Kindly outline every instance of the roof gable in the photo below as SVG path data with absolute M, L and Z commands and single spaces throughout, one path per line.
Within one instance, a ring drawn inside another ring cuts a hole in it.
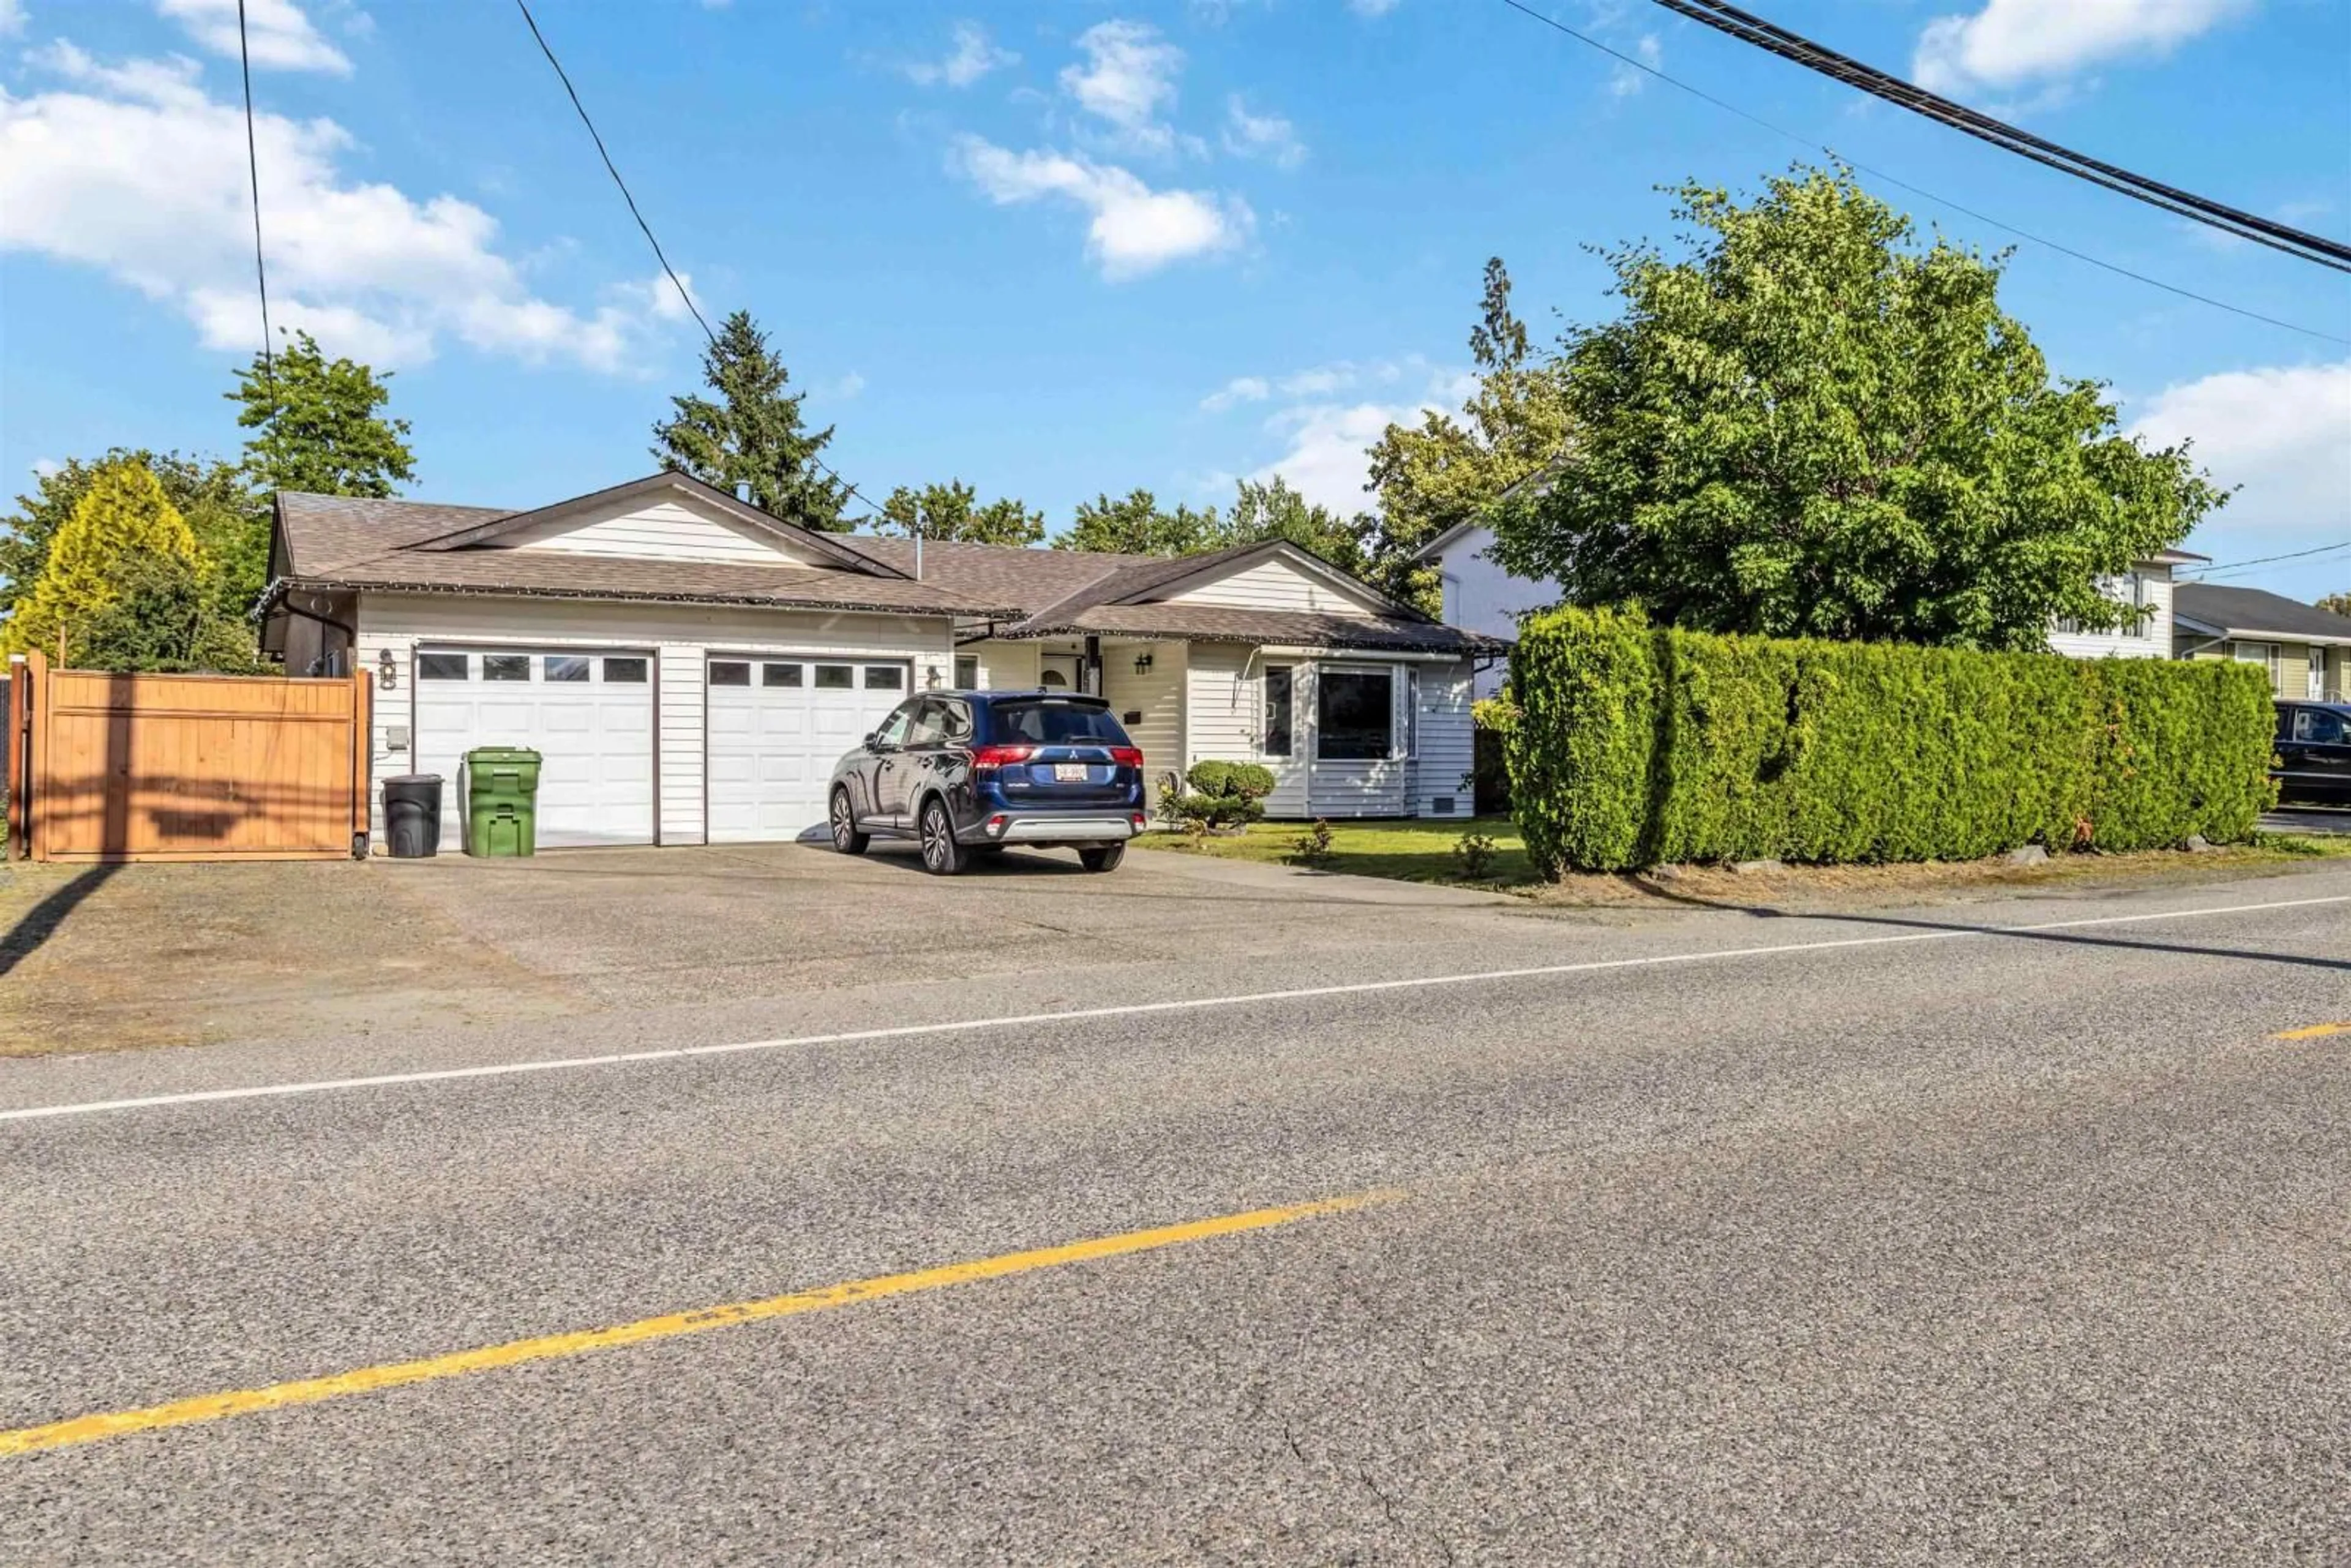
M 662 473 L 531 511 L 510 514 L 408 546 L 423 552 L 499 548 L 641 559 L 841 570 L 877 576 L 904 575 L 834 537 L 786 522 L 681 473 Z
M 1204 559 L 1196 570 L 1118 598 L 1117 603 L 1148 602 L 1361 616 L 1417 616 L 1417 612 L 1389 601 L 1356 579 L 1287 541 L 1270 542 Z

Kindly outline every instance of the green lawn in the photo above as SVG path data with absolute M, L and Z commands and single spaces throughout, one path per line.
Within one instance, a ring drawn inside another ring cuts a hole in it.
M 1317 868 L 1337 873 L 1420 882 L 1467 882 L 1454 847 L 1467 833 L 1474 831 L 1493 840 L 1498 852 L 1481 884 L 1518 885 L 1536 880 L 1516 826 L 1507 816 L 1477 819 L 1333 821 L 1332 852 Z M 1141 847 L 1275 863 L 1301 863 L 1296 842 L 1312 824 L 1286 821 L 1253 823 L 1238 837 L 1209 837 L 1196 843 L 1182 832 L 1153 832 L 1134 841 Z

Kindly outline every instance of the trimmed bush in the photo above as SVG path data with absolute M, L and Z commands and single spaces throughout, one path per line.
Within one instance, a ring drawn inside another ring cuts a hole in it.
M 2215 842 L 2247 839 L 2274 793 L 2266 777 L 2275 720 L 2260 671 L 2222 662 L 2082 661 L 2047 654 L 1720 636 L 1651 627 L 1631 612 L 1564 609 L 1527 622 L 1512 660 L 1521 717 L 1505 737 L 1513 810 L 1538 868 L 1625 869 L 1656 862 L 1764 859 L 1822 862 L 1968 859 L 2037 841 L 2052 849 L 2128 850 L 2176 844 L 2196 832 Z
M 1188 791 L 1167 791 L 1163 797 L 1162 812 L 1196 834 L 1216 827 L 1238 826 L 1260 819 L 1263 813 L 1262 800 L 1275 789 L 1276 779 L 1269 768 L 1254 764 L 1207 759 L 1195 764 L 1186 775 Z

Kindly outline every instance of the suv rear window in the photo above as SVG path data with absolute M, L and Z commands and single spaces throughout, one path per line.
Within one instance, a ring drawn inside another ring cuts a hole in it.
M 993 738 L 1000 742 L 1044 745 L 1092 742 L 1116 746 L 1128 745 L 1128 737 L 1107 707 L 1050 699 L 1030 699 L 991 704 Z

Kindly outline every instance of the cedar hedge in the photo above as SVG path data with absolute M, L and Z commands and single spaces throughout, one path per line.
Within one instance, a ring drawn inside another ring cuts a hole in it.
M 1772 858 L 1813 863 L 1975 858 L 2023 845 L 2117 851 L 2248 838 L 2275 793 L 2267 777 L 2275 724 L 2266 681 L 2251 666 L 2216 661 L 2077 660 L 2058 655 L 1713 635 L 1651 626 L 1634 612 L 1567 608 L 1527 620 L 1511 660 L 1520 716 L 1504 736 L 1513 810 L 1538 868 L 1620 870 L 1655 863 Z

